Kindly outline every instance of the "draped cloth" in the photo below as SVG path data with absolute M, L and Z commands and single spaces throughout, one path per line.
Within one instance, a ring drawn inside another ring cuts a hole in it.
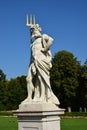
M 43 34 L 43 36 L 36 39 L 35 40 L 31 45 L 31 61 L 28 74 L 27 78 L 27 82 L 31 77 L 31 81 L 28 83 L 32 82 L 32 86 L 28 85 L 32 88 L 33 86 L 33 89 L 32 89 L 34 92 L 33 99 L 34 101 L 38 101 L 42 100 L 44 102 L 49 102 L 59 105 L 59 101 L 55 95 L 54 94 L 51 88 L 50 81 L 50 70 L 52 66 L 51 61 L 52 57 L 51 52 L 49 49 L 52 44 L 53 43 L 49 41 L 53 39 L 52 38 L 45 34 L 44 36 Z

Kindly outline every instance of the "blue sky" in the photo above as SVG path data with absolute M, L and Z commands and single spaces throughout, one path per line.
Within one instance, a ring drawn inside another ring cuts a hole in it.
M 42 33 L 45 33 L 53 37 L 54 41 L 54 43 L 51 49 L 53 55 L 57 52 L 63 50 L 69 51 L 69 52 L 73 53 L 75 57 L 77 57 L 78 61 L 82 61 L 81 62 L 83 65 L 87 57 L 87 0 L 0 0 L 0 69 L 2 69 L 7 76 L 7 79 L 15 78 L 22 75 L 27 75 L 28 68 L 30 57 L 30 48 L 29 44 L 30 39 L 29 34 L 29 28 L 25 26 L 26 22 L 26 14 L 32 14 L 36 15 L 37 23 L 39 23 L 42 28 Z

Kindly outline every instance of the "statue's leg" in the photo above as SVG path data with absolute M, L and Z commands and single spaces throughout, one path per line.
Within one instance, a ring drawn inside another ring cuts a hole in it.
M 27 86 L 28 98 L 29 99 L 31 100 L 32 98 L 32 94 L 34 90 L 34 87 L 32 81 L 32 76 L 29 76 L 26 78 L 27 82 Z
M 32 100 L 32 95 L 34 90 L 34 86 L 32 81 L 33 77 L 33 75 L 31 69 L 31 65 L 29 68 L 28 74 L 26 78 L 27 84 L 27 90 L 28 96 L 25 100 L 25 102 L 31 102 Z
M 46 101 L 45 88 L 45 83 L 41 77 L 40 74 L 38 77 L 40 85 L 39 84 L 40 97 L 41 102 L 42 101 Z
M 36 82 L 34 90 L 34 96 L 33 101 L 39 101 L 40 94 L 39 85 L 38 79 L 36 79 Z
M 27 76 L 26 81 L 27 79 L 27 87 L 28 97 L 21 103 L 26 104 L 32 102 L 32 95 L 34 88 L 32 82 L 32 78 L 33 77 Z

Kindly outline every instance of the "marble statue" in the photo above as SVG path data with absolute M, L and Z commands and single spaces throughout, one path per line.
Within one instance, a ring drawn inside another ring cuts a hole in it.
M 50 70 L 52 66 L 51 59 L 52 61 L 52 55 L 50 49 L 50 47 L 53 43 L 53 38 L 49 36 L 46 34 L 41 34 L 42 29 L 41 29 L 40 25 L 35 23 L 35 19 L 35 17 L 33 21 L 34 23 L 32 23 L 32 15 L 30 18 L 30 23 L 28 23 L 28 15 L 27 17 L 27 26 L 30 26 L 30 33 L 31 41 L 30 45 L 31 53 L 30 63 L 28 73 L 26 78 L 27 84 L 27 88 L 28 96 L 22 103 L 26 104 L 28 103 L 32 103 L 45 102 L 52 103 L 58 105 L 60 104 L 58 99 L 57 98 L 54 94 L 51 88 L 50 81 Z

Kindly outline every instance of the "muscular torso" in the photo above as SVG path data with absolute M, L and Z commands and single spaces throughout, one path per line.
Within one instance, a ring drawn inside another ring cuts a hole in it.
M 42 56 L 42 59 L 44 55 L 43 54 L 41 50 L 43 49 L 41 41 L 41 38 L 38 38 L 32 43 L 31 48 L 32 52 L 32 56 L 34 59 L 41 58 Z

